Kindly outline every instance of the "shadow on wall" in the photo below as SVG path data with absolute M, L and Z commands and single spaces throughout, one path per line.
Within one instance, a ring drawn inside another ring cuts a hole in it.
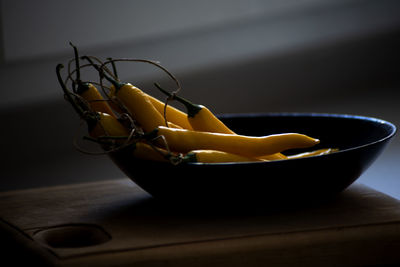
M 380 98 L 391 101 L 391 93 L 395 94 L 400 83 L 400 69 L 398 65 L 400 58 L 400 29 L 387 35 L 383 34 L 363 39 L 349 40 L 345 42 L 339 42 L 326 46 L 314 47 L 285 54 L 277 54 L 272 56 L 255 58 L 248 61 L 236 62 L 230 65 L 217 65 L 201 71 L 181 75 L 184 88 L 180 94 L 186 94 L 201 103 L 206 103 L 218 112 L 282 112 L 289 111 L 326 112 L 325 107 L 338 105 L 342 102 L 354 101 L 354 104 L 363 100 L 363 96 L 376 95 Z M 357 110 L 342 110 L 341 112 L 357 112 Z M 336 110 L 340 112 L 340 107 Z

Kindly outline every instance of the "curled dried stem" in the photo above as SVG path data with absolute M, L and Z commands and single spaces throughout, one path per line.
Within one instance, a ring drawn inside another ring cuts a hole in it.
M 61 63 L 57 68 L 57 72 L 59 81 L 63 88 L 65 97 L 74 107 L 80 116 L 82 120 L 88 121 L 90 119 L 98 124 L 98 126 L 103 128 L 105 135 L 97 138 L 85 137 L 83 139 L 100 144 L 103 148 L 102 152 L 89 151 L 81 147 L 78 143 L 76 135 L 73 142 L 77 150 L 83 153 L 93 155 L 102 155 L 114 152 L 132 145 L 139 141 L 144 140 L 158 153 L 175 165 L 180 163 L 183 158 L 182 154 L 171 151 L 167 141 L 164 136 L 157 136 L 150 140 L 146 136 L 142 129 L 135 124 L 135 122 L 128 113 L 120 113 L 120 120 L 128 124 L 129 136 L 110 136 L 104 128 L 99 118 L 96 117 L 96 113 L 90 109 L 90 103 L 81 97 L 77 92 L 76 86 L 83 83 L 90 83 L 99 86 L 107 99 L 93 101 L 111 101 L 120 106 L 110 95 L 111 87 L 104 84 L 104 78 L 111 78 L 119 81 L 116 62 L 138 62 L 150 64 L 160 69 L 168 75 L 176 83 L 176 89 L 166 98 L 164 108 L 164 116 L 165 124 L 168 128 L 167 111 L 168 104 L 181 89 L 181 85 L 178 79 L 166 68 L 157 61 L 134 58 L 108 58 L 104 61 L 94 56 L 87 56 L 79 57 L 76 47 L 71 42 L 70 44 L 74 49 L 75 57 L 68 62 L 67 76 L 63 82 L 60 73 L 62 67 Z M 93 67 L 98 71 L 99 77 L 99 82 L 90 81 L 84 82 L 81 79 L 80 70 L 89 67 Z M 89 63 L 81 65 L 79 59 L 87 59 Z M 72 90 L 68 90 L 66 86 L 70 81 L 72 85 Z M 107 67 L 111 63 L 112 71 Z M 161 150 L 160 144 L 166 149 Z

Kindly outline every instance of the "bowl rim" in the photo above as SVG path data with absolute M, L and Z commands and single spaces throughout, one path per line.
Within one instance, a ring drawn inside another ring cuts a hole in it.
M 360 145 L 344 149 L 330 153 L 331 154 L 309 156 L 305 158 L 289 159 L 269 161 L 243 162 L 234 162 L 212 163 L 206 163 L 196 162 L 186 163 L 189 165 L 207 166 L 232 165 L 265 164 L 270 164 L 276 162 L 291 161 L 308 160 L 312 158 L 319 157 L 324 157 L 329 156 L 335 154 L 344 153 L 350 151 L 359 149 L 379 143 L 383 142 L 392 138 L 396 134 L 397 130 L 396 126 L 392 123 L 386 120 L 380 119 L 380 118 L 362 115 L 358 115 L 343 113 L 327 113 L 305 112 L 269 112 L 257 113 L 254 112 L 250 113 L 225 113 L 217 114 L 217 117 L 221 119 L 252 117 L 261 117 L 265 116 L 276 117 L 314 117 L 347 119 L 351 119 L 367 121 L 388 126 L 390 130 L 388 135 L 375 141 Z

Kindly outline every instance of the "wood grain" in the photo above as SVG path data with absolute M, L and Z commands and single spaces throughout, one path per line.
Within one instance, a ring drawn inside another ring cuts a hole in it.
M 243 206 L 192 206 L 188 203 L 163 203 L 153 198 L 127 179 L 89 183 L 0 193 L 0 231 L 9 235 L 7 241 L 0 241 L 3 247 L 8 247 L 5 242 L 14 243 L 14 248 L 7 251 L 31 251 L 30 255 L 40 255 L 39 259 L 62 266 L 133 266 L 192 266 L 216 265 L 237 266 L 258 266 L 262 262 L 280 266 L 344 266 L 375 264 L 388 264 L 400 262 L 400 257 L 397 252 L 400 247 L 400 201 L 360 184 L 353 185 L 335 198 L 326 201 L 281 207 L 277 202 L 275 210 L 262 204 Z

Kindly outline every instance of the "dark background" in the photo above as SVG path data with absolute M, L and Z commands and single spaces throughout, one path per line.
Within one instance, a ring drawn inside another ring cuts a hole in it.
M 55 6 L 49 1 L 1 1 L 2 32 L 0 71 L 1 172 L 0 191 L 125 177 L 105 156 L 91 156 L 82 154 L 73 147 L 72 141 L 80 126 L 79 120 L 63 97 L 55 75 L 56 63 L 67 63 L 73 54 L 67 42 L 74 41 L 82 53 L 100 56 L 148 58 L 158 60 L 178 77 L 183 86 L 182 96 L 207 106 L 216 113 L 279 112 L 310 112 L 355 114 L 377 117 L 400 125 L 400 15 L 400 2 L 364 0 L 310 1 L 222 1 L 180 5 L 177 1 L 171 1 L 167 7 L 156 1 L 157 5 L 135 1 L 115 1 L 114 10 L 100 0 L 95 7 L 87 3 L 78 10 L 62 11 L 63 5 L 75 5 L 74 1 Z M 396 137 L 389 147 L 359 181 L 398 198 L 400 194 L 399 168 L 398 163 L 400 144 Z M 121 76 L 148 92 L 157 95 L 152 83 L 158 81 L 169 86 L 164 75 L 149 66 L 120 64 Z M 104 20 L 104 12 L 111 13 L 131 8 L 141 20 L 120 16 L 115 20 Z M 86 7 L 91 13 L 90 19 L 80 21 L 77 27 L 73 18 L 85 11 Z M 16 22 L 14 12 L 23 12 Z M 67 21 L 61 19 L 69 15 L 71 19 Z M 35 16 L 22 16 L 28 14 L 35 13 Z

